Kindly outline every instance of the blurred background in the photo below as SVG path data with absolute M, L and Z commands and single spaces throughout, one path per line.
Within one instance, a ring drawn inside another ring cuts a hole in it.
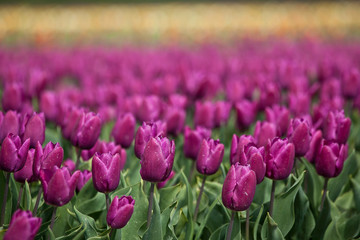
M 124 1 L 106 0 L 102 1 L 88 0 L 67 1 L 63 0 L 2 0 L 0 6 L 0 44 L 9 44 L 29 42 L 42 45 L 55 43 L 100 42 L 106 42 L 115 44 L 128 43 L 167 43 L 188 42 L 225 41 L 241 38 L 259 38 L 274 36 L 292 38 L 310 38 L 314 37 L 329 38 L 351 38 L 359 36 L 360 18 L 360 3 L 355 1 L 293 1 L 289 2 L 277 1 L 181 1 L 152 1 L 148 0 Z

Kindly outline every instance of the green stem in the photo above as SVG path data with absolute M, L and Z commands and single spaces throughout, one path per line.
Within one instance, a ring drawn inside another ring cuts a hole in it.
M 16 208 L 17 210 L 19 208 L 22 197 L 23 190 L 24 186 L 24 184 L 21 184 L 20 186 L 18 198 Z
M 150 191 L 149 196 L 149 202 L 147 218 L 147 228 L 149 228 L 151 220 L 152 214 L 153 202 L 154 192 L 155 184 L 153 183 L 151 183 Z
M 191 169 L 189 175 L 189 177 L 188 180 L 190 184 L 192 180 L 195 172 L 196 166 L 196 161 L 192 161 L 192 164 Z
M 246 211 L 246 240 L 249 240 L 249 218 L 250 212 L 249 207 Z
M 106 211 L 108 214 L 110 202 L 109 193 L 105 193 L 106 201 Z
M 52 216 L 51 219 L 50 229 L 52 230 L 53 228 L 56 216 L 57 207 L 55 206 L 53 210 Z M 49 234 L 48 240 L 50 240 L 50 236 Z
M 196 204 L 196 206 L 194 214 L 194 221 L 196 221 L 199 209 L 200 203 L 202 196 L 205 184 L 206 178 L 206 176 L 204 176 L 200 190 L 200 191 Z
M 8 194 L 9 186 L 10 173 L 6 172 L 5 175 L 6 180 L 5 185 L 3 200 L 1 212 L 0 221 L 0 226 L 3 226 L 5 217 L 5 211 L 6 207 L 7 199 Z
M 325 178 L 325 180 L 323 188 L 323 192 L 321 202 L 320 208 L 320 212 L 322 211 L 326 196 L 327 190 L 328 178 Z
M 275 190 L 276 182 L 277 181 L 273 180 L 271 192 L 270 205 L 269 210 L 269 214 L 272 218 L 273 208 L 274 200 Z
M 33 210 L 33 215 L 36 216 L 37 212 L 41 197 L 42 191 L 42 186 L 39 187 L 41 188 L 39 188 L 37 197 L 34 209 Z
M 226 240 L 230 240 L 231 238 L 232 231 L 234 220 L 235 215 L 235 211 L 232 211 L 231 219 L 229 225 L 227 233 Z
M 81 149 L 76 147 L 76 155 L 77 157 L 75 170 L 78 170 L 81 160 L 80 159 L 81 153 Z

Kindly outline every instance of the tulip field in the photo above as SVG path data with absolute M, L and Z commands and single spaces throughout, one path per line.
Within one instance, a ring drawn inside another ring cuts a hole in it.
M 312 38 L 293 40 L 279 38 L 258 40 L 249 38 L 225 44 L 206 43 L 189 45 L 182 44 L 147 46 L 124 45 L 118 46 L 83 45 L 31 47 L 0 46 L 0 209 L 0 240 L 25 240 L 38 239 L 65 240 L 80 239 L 165 240 L 278 239 L 360 239 L 360 96 L 360 46 L 357 40 L 323 40 Z

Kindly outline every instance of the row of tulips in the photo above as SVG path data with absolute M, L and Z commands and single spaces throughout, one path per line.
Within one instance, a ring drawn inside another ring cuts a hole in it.
M 341 174 L 349 149 L 358 143 L 350 133 L 351 121 L 344 111 L 358 123 L 357 107 L 360 88 L 360 73 L 354 61 L 360 57 L 358 46 L 349 44 L 338 45 L 304 41 L 297 44 L 296 50 L 291 43 L 263 43 L 253 41 L 239 46 L 235 54 L 219 47 L 208 46 L 192 51 L 182 49 L 148 50 L 125 49 L 120 51 L 107 49 L 37 50 L 22 49 L 15 51 L 1 50 L 0 55 L 0 74 L 3 80 L 2 105 L 3 111 L 0 115 L 0 167 L 4 174 L 4 189 L 1 217 L 4 239 L 89 238 L 162 239 L 208 239 L 230 239 L 242 235 L 249 239 L 258 237 L 261 225 L 261 238 L 281 238 L 296 237 L 325 239 L 334 231 L 340 231 L 335 219 L 340 221 L 340 210 L 334 206 L 335 197 L 327 197 L 327 191 L 333 184 L 328 180 Z M 343 198 L 357 199 L 357 168 L 354 166 L 353 194 L 349 196 L 348 186 L 333 192 L 348 194 Z M 294 205 L 301 200 L 305 216 L 296 211 Z M 280 215 L 282 204 L 285 198 L 289 208 Z M 359 232 L 351 229 L 352 237 L 359 236 Z M 357 215 L 352 215 L 352 222 L 360 221 Z M 24 210 L 24 201 L 30 201 L 29 206 Z M 336 58 L 330 58 L 329 53 L 337 53 Z M 347 208 L 347 215 L 356 207 Z M 51 218 L 45 215 L 51 209 Z M 243 218 L 245 227 L 239 226 Z M 16 182 L 20 183 L 18 192 Z M 8 205 L 16 199 L 17 203 Z

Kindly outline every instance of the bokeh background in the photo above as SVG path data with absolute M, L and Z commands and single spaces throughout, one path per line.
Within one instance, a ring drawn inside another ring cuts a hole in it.
M 108 0 L 102 1 L 88 0 L 84 1 L 44 0 L 2 0 L 0 6 L 0 40 L 2 44 L 32 42 L 38 44 L 90 42 L 131 43 L 160 43 L 219 41 L 226 41 L 241 38 L 261 38 L 271 36 L 275 36 L 291 38 L 307 37 L 319 37 L 327 39 L 349 38 L 358 37 L 360 26 L 360 2 L 352 1 L 293 1 L 289 2 L 271 1 L 181 1 L 122 1 Z

